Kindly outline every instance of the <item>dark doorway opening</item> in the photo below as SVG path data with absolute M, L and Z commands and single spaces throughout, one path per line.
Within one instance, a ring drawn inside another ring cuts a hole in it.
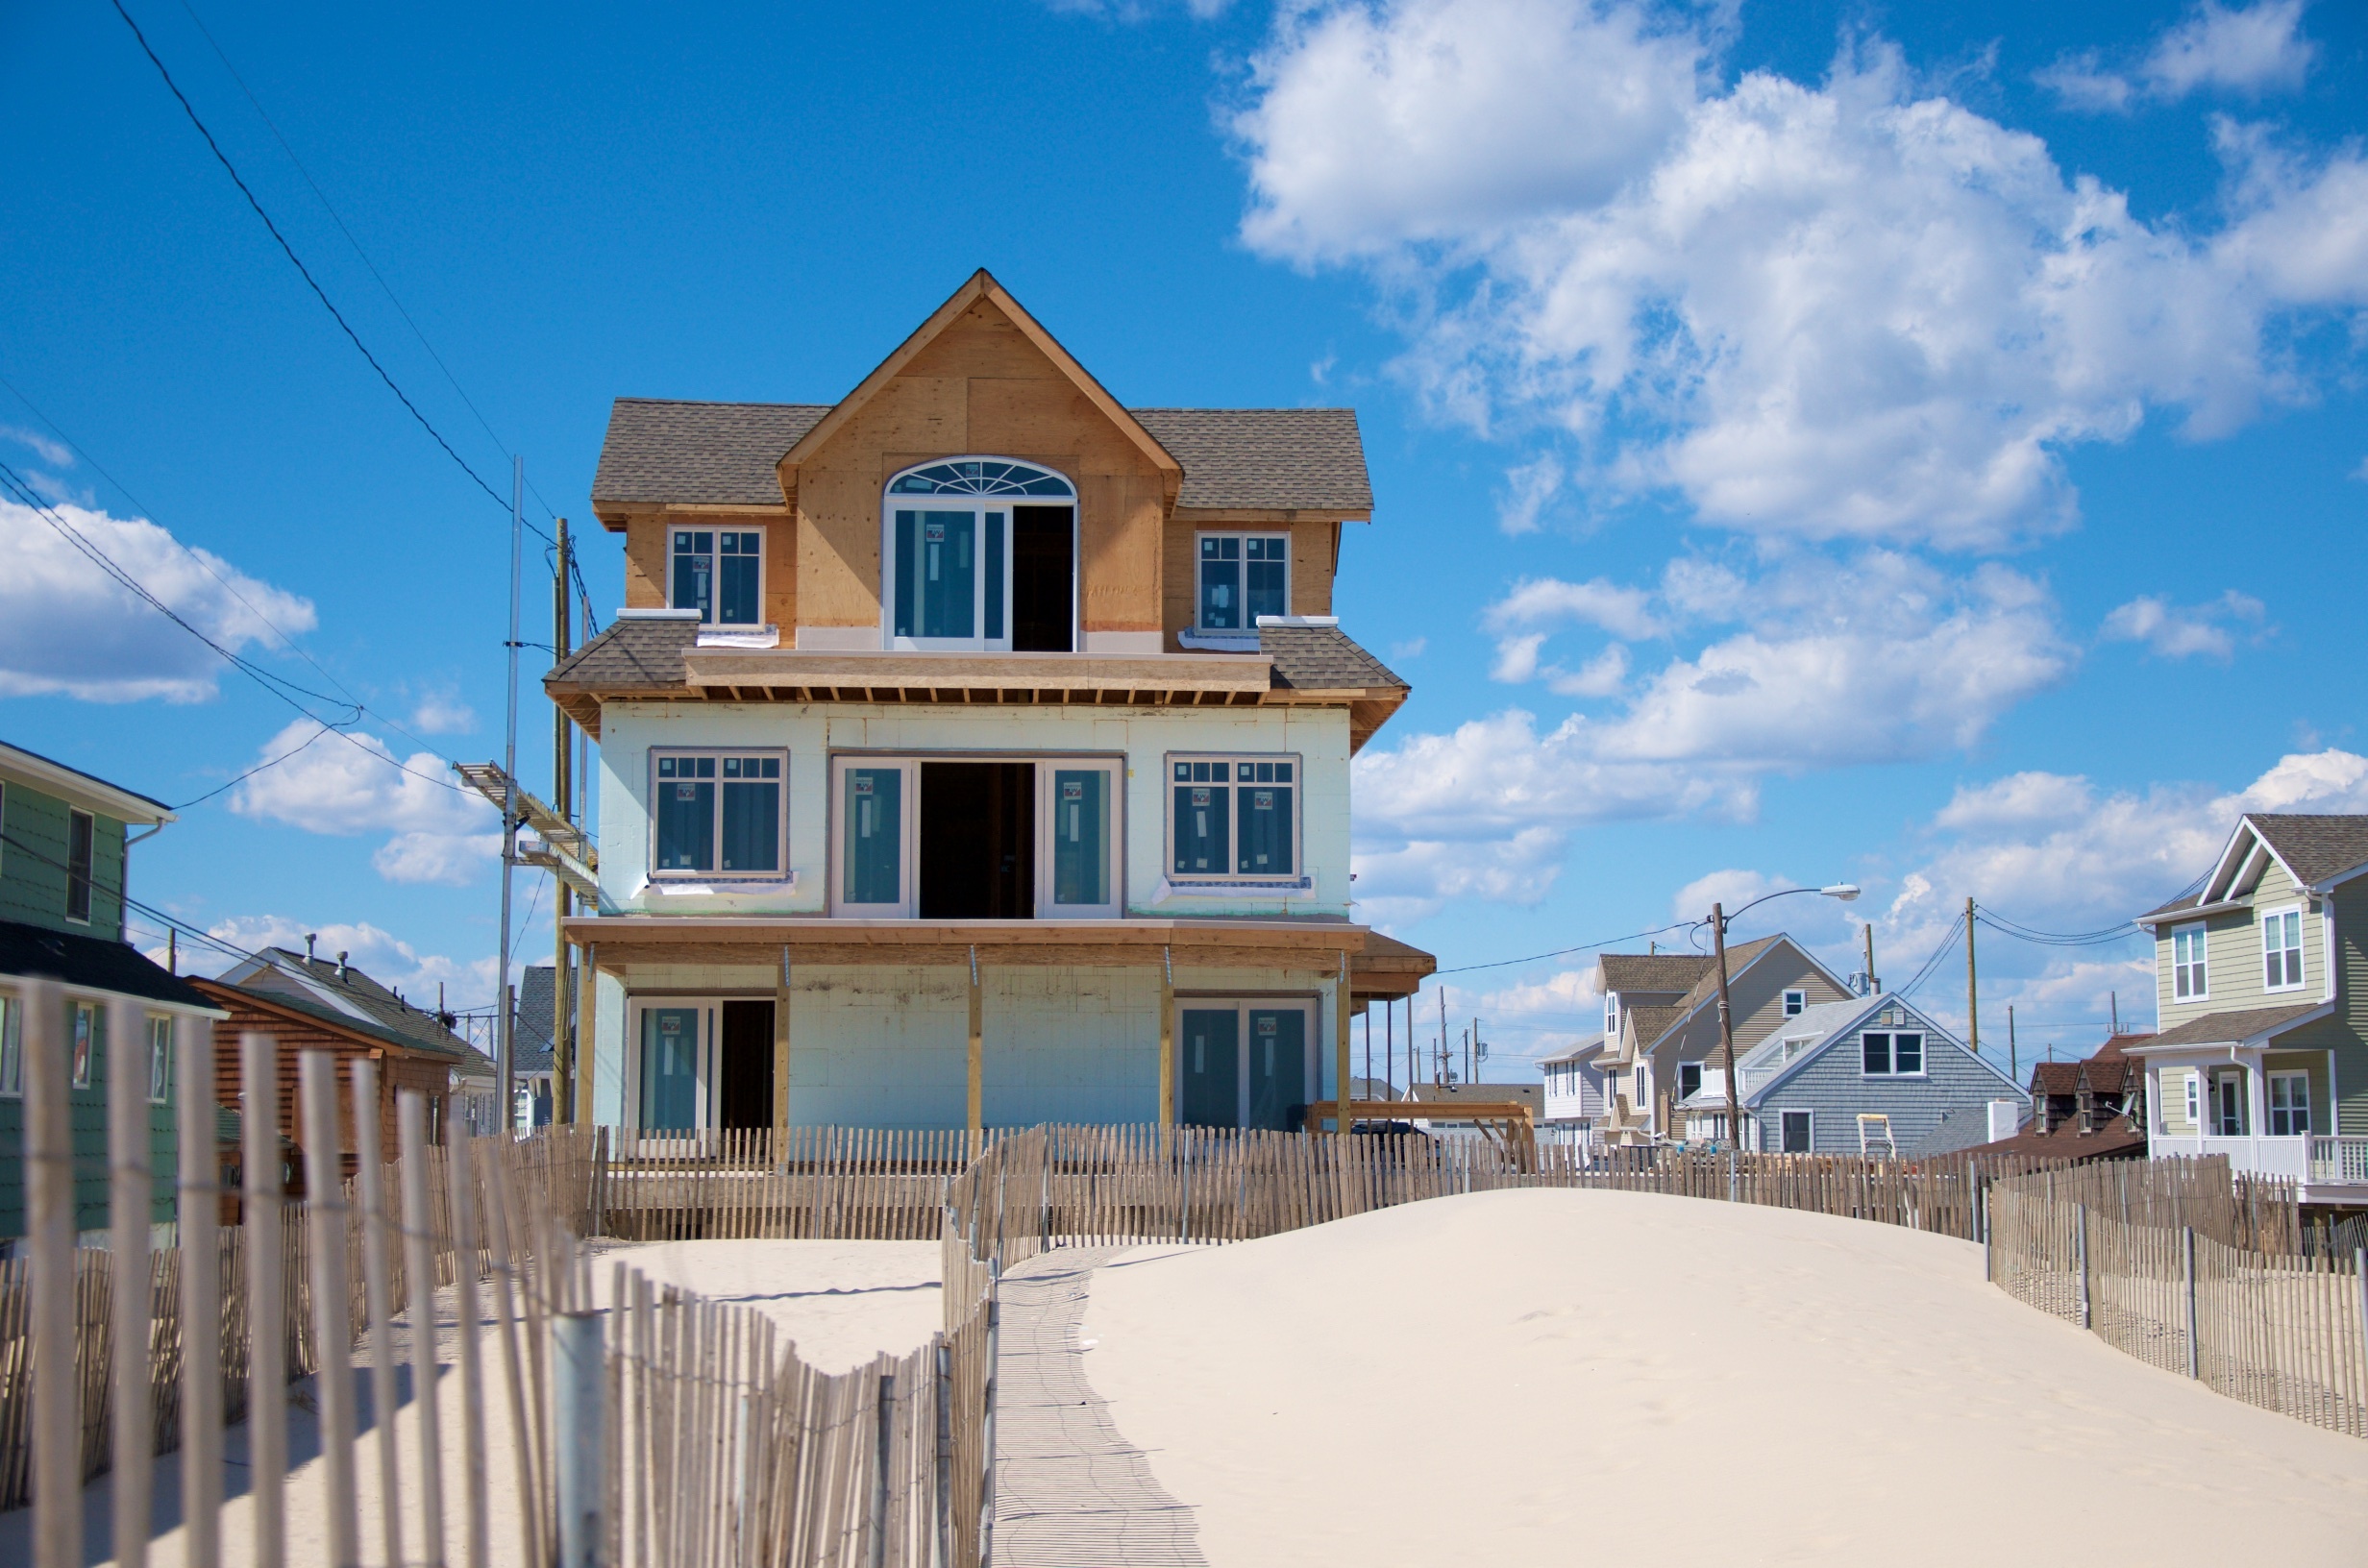
M 1073 651 L 1075 556 L 1073 509 L 1066 506 L 1015 506 L 1014 511 L 1013 597 L 1013 648 L 1015 651 Z
M 770 1128 L 773 1124 L 774 1072 L 774 1002 L 767 1000 L 725 1000 L 721 1005 L 717 1124 L 724 1129 Z
M 1029 763 L 923 763 L 921 767 L 919 912 L 921 919 L 1033 919 L 1034 913 L 1035 769 Z

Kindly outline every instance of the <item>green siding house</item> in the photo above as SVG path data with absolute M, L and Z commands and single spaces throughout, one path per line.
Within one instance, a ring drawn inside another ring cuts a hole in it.
M 176 1105 L 180 1090 L 171 1047 L 177 1023 L 208 1028 L 224 1015 L 194 989 L 128 945 L 123 938 L 128 848 L 175 819 L 161 804 L 31 752 L 0 743 L 0 1250 L 26 1235 L 23 1088 L 29 981 L 52 981 L 61 1013 L 52 1035 L 69 1054 L 70 1112 L 76 1157 L 76 1228 L 81 1233 L 101 1232 L 110 1224 L 107 1140 L 109 1085 L 118 1069 L 138 1073 L 148 1084 L 151 1167 L 157 1171 L 150 1219 L 160 1225 L 175 1220 Z M 111 1017 L 127 1008 L 142 1018 L 140 1058 L 121 1065 L 110 1059 Z
M 2237 1169 L 2296 1180 L 2306 1203 L 2368 1207 L 2368 815 L 2246 814 L 2199 890 L 2136 918 L 2156 939 L 2159 1032 L 2127 1052 L 2145 1063 L 2150 1154 L 2226 1154 Z

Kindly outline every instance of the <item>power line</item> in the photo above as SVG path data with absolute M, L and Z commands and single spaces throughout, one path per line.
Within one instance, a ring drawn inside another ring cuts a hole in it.
M 1576 953 L 1596 950 L 1618 943 L 1648 939 L 1670 932 L 1703 924 L 1699 921 L 1673 922 L 1657 928 L 1525 957 L 1459 967 L 1454 968 L 1434 970 L 1433 979 L 1448 975 L 1516 966 Z
M 511 450 L 493 428 L 394 291 L 286 138 L 188 1 L 182 0 L 183 9 L 337 228 L 358 258 L 432 361 L 500 452 Z M 556 513 L 529 479 L 527 487 L 551 517 Z
M 1906 986 L 1896 989 L 1893 993 L 1904 1000 L 1922 985 L 1936 968 L 1941 960 L 1953 950 L 1959 936 L 1965 926 L 1965 917 L 1961 913 L 1955 919 L 1938 945 L 1928 958 Z
M 463 458 L 397 382 L 367 347 L 302 260 L 212 135 L 120 0 L 111 1 L 205 142 L 297 271 L 350 341 L 424 430 L 471 479 L 506 512 L 510 504 Z M 552 536 L 529 523 L 527 527 L 549 543 Z
M 1984 908 L 1977 912 L 1981 923 L 2004 935 L 2035 944 L 2067 947 L 2099 945 L 2125 940 L 2137 932 L 2134 922 L 2125 921 L 2116 926 L 2081 933 L 2054 933 L 2035 929 L 1997 915 L 1994 911 Z

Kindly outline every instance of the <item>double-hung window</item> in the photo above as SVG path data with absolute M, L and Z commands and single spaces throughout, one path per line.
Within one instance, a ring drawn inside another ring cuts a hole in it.
M 69 813 L 66 875 L 65 912 L 67 919 L 86 923 L 91 919 L 95 821 L 90 813 L 72 809 Z
M 148 1079 L 148 1099 L 154 1103 L 163 1103 L 168 1097 L 170 1083 L 170 1065 L 174 1035 L 174 1021 L 169 1016 L 151 1016 L 148 1020 L 149 1047 Z
M 1198 630 L 1255 632 L 1259 617 L 1288 615 L 1289 535 L 1205 533 L 1198 536 L 1196 624 Z
M 786 834 L 785 753 L 777 750 L 656 750 L 653 752 L 653 875 L 658 878 L 712 877 L 777 877 L 781 874 Z
M 2201 1098 L 2202 1075 L 2200 1071 L 2189 1069 L 2183 1073 L 2184 1109 L 2185 1119 L 2190 1126 L 2199 1126 L 2202 1118 Z
M 1806 990 L 1787 990 L 1782 994 L 1783 1014 L 1786 1017 L 1799 1017 L 1806 1009 Z
M 2271 1137 L 2304 1137 L 2310 1133 L 2309 1082 L 2306 1070 L 2270 1071 L 2267 1082 Z
M 2269 912 L 2262 919 L 2265 991 L 2298 990 L 2304 983 L 2303 913 L 2298 907 Z
M 1698 1063 L 1681 1063 L 1677 1068 L 1678 1096 L 1681 1101 L 1690 1098 L 1700 1090 L 1703 1083 L 1703 1066 Z
M 671 529 L 671 602 L 675 609 L 697 609 L 703 623 L 721 625 L 756 625 L 762 622 L 763 530 Z
M 1172 880 L 1296 880 L 1301 875 L 1297 851 L 1299 760 L 1295 756 L 1253 756 L 1170 758 L 1170 875 Z
M 2173 997 L 2177 1000 L 2200 999 L 2208 996 L 2207 962 L 2207 927 L 2198 923 L 2175 927 L 2171 940 Z
M 1862 1036 L 1862 1074 L 1869 1076 L 1915 1076 L 1924 1073 L 1924 1036 L 1914 1032 L 1867 1032 Z

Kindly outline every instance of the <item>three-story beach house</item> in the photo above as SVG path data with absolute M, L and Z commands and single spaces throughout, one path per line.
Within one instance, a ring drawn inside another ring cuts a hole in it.
M 2368 1206 L 2368 815 L 2248 814 L 2242 817 L 2199 890 L 2136 918 L 2156 942 L 2159 1031 L 2124 1048 L 2144 1063 L 2150 1152 L 2157 1155 L 2227 1154 L 2237 1169 L 2295 1179 L 2306 1203 Z
M 1372 506 L 1352 410 L 1130 408 L 1118 402 L 984 271 L 835 404 L 617 402 L 592 489 L 596 515 L 625 541 L 628 603 L 612 626 L 549 673 L 547 691 L 601 745 L 599 907 L 564 924 L 580 961 L 578 1097 L 584 1117 L 654 1133 L 820 1124 L 974 1128 L 1052 1120 L 1287 1127 L 1346 1077 L 1348 1017 L 1369 1000 L 1410 994 L 1432 960 L 1356 922 L 1350 898 L 1349 759 L 1406 698 L 1407 685 L 1345 634 L 1330 612 L 1344 535 Z

